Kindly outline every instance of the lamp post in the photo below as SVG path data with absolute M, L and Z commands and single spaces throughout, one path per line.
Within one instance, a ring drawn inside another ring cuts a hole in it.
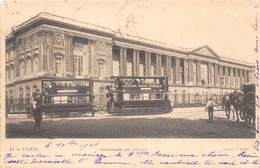
M 201 80 L 201 82 L 203 89 L 203 99 L 205 99 L 205 86 L 206 82 L 203 80 Z M 204 106 L 204 102 L 202 102 L 203 104 Z
M 223 96 L 224 82 L 224 77 L 222 77 L 224 76 L 220 77 L 220 83 L 222 91 L 221 100 L 222 110 L 224 107 L 222 100 Z

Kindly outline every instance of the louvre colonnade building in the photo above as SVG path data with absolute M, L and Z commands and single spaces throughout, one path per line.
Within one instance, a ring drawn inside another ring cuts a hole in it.
M 6 38 L 6 94 L 8 98 L 19 98 L 21 99 L 32 96 L 32 92 L 37 88 L 41 88 L 41 80 L 47 78 L 58 78 L 62 77 L 75 78 L 85 78 L 94 80 L 94 92 L 97 94 L 95 100 L 97 105 L 104 105 L 105 101 L 104 92 L 104 87 L 112 82 L 110 78 L 112 75 L 117 76 L 168 76 L 170 93 L 170 99 L 174 102 L 175 106 L 193 106 L 203 104 L 209 96 L 219 102 L 223 92 L 241 88 L 240 85 L 248 82 L 253 82 L 254 69 L 254 65 L 221 57 L 216 53 L 207 45 L 192 49 L 172 47 L 161 43 L 137 37 L 122 34 L 105 27 L 85 23 L 47 13 L 41 13 L 36 16 L 15 27 L 11 33 Z

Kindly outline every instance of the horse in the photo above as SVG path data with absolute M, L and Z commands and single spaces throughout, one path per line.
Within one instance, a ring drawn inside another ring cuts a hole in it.
M 233 93 L 232 92 L 230 97 L 231 99 L 231 104 L 233 108 L 233 119 L 234 117 L 234 112 L 236 112 L 237 120 L 235 121 L 239 122 L 239 116 L 242 120 L 243 119 L 242 112 L 241 113 L 242 98 L 243 95 L 239 92 L 237 92 L 236 89 Z
M 231 107 L 230 95 L 229 94 L 225 94 L 223 98 L 223 102 L 226 115 L 227 119 L 231 118 L 230 117 Z
M 247 92 L 249 93 L 245 93 L 242 99 L 241 109 L 242 113 L 242 114 L 244 118 L 245 123 L 251 123 L 251 121 L 254 126 L 255 124 L 255 94 L 252 92 Z

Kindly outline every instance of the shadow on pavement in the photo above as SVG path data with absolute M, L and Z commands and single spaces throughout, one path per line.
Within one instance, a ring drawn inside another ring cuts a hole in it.
M 241 122 L 235 122 L 222 118 L 218 118 L 211 122 L 205 119 L 196 120 L 167 118 L 151 118 L 153 119 L 145 118 L 104 118 L 100 119 L 76 119 L 43 120 L 42 125 L 42 131 L 38 133 L 32 133 L 33 121 L 21 121 L 17 123 L 12 123 L 10 122 L 6 124 L 6 137 L 9 138 L 255 138 L 255 131 Z

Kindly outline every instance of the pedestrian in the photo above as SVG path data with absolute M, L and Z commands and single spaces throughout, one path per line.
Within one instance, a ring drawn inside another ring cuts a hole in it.
M 40 98 L 34 97 L 32 102 L 33 116 L 35 122 L 34 123 L 33 132 L 35 132 L 37 128 L 37 133 L 39 130 L 40 132 L 41 127 L 42 115 L 42 109 L 41 102 Z
M 213 119 L 214 106 L 216 106 L 217 108 L 217 106 L 213 100 L 211 99 L 213 98 L 209 98 L 209 100 L 206 105 L 205 110 L 207 110 L 208 111 L 209 121 L 212 121 Z

